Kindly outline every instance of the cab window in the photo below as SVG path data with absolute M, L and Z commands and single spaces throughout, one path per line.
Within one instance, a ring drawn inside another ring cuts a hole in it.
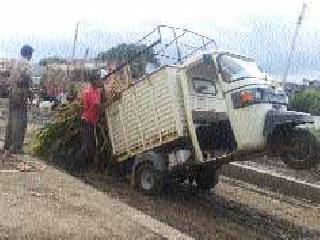
M 203 94 L 216 95 L 217 91 L 214 81 L 204 78 L 197 77 L 193 77 L 192 80 L 192 85 L 194 90 L 196 94 Z

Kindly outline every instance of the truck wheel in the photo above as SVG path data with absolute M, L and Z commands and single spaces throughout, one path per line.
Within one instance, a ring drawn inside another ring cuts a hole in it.
M 318 147 L 319 145 L 317 139 L 310 131 L 303 129 L 295 129 L 284 137 L 282 153 L 282 158 L 284 163 L 288 165 L 291 168 L 299 170 L 312 168 L 318 163 L 320 156 Z
M 137 168 L 135 179 L 136 186 L 144 193 L 149 194 L 154 194 L 159 193 L 162 189 L 162 179 L 161 175 L 154 167 L 151 163 L 145 163 L 141 165 Z

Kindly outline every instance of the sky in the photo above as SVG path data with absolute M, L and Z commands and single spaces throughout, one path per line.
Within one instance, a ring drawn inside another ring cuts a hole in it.
M 320 0 L 271 0 L 265 1 L 259 0 L 214 0 L 180 1 L 164 0 L 160 1 L 144 0 L 120 0 L 116 1 L 96 0 L 85 0 L 69 1 L 65 0 L 45 1 L 31 0 L 25 1 L 11 0 L 1 2 L 0 27 L 0 57 L 13 57 L 17 56 L 20 46 L 25 43 L 31 44 L 36 50 L 34 58 L 37 60 L 43 57 L 57 55 L 68 58 L 72 53 L 75 24 L 79 20 L 79 31 L 76 56 L 80 57 L 84 55 L 85 48 L 89 47 L 91 56 L 122 42 L 131 42 L 138 39 L 151 30 L 158 24 L 167 24 L 180 27 L 184 27 L 209 36 L 216 39 L 219 48 L 240 52 L 256 58 L 259 63 L 268 71 L 275 75 L 282 75 L 289 54 L 289 50 L 297 19 L 302 7 L 303 2 L 307 2 L 307 9 L 299 35 L 290 73 L 290 78 L 301 78 L 301 76 L 320 77 L 320 48 L 318 42 L 320 38 Z

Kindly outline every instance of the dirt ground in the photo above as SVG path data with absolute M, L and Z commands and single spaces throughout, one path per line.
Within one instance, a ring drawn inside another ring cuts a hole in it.
M 10 163 L 3 161 L 0 173 L 0 191 L 1 195 L 0 199 L 0 239 L 110 239 L 165 239 L 169 238 L 188 239 L 187 235 L 182 234 L 178 231 L 138 211 L 103 193 L 75 178 L 69 175 L 35 161 L 22 164 L 15 159 Z
M 180 186 L 174 187 L 158 196 L 145 196 L 131 189 L 127 182 L 120 182 L 108 176 L 90 172 L 80 175 L 73 175 L 63 170 L 26 156 L 18 156 L 14 159 L 8 158 L 2 158 L 0 169 L 0 239 L 187 239 L 191 237 L 199 239 L 320 239 L 320 206 L 265 191 L 254 186 L 230 179 L 222 178 L 220 183 L 212 195 L 197 194 L 192 187 Z

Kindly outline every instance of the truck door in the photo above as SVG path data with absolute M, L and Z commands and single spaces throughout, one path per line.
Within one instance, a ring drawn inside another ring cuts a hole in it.
M 189 83 L 184 87 L 188 90 L 185 91 L 187 96 L 185 100 L 185 108 L 187 111 L 187 117 L 190 133 L 194 147 L 196 151 L 197 159 L 201 161 L 203 159 L 202 150 L 211 149 L 211 145 L 206 143 L 213 143 L 211 131 L 213 123 L 226 119 L 227 119 L 226 106 L 216 72 L 214 63 L 205 63 L 201 58 L 199 61 L 194 63 L 187 68 L 183 83 Z M 206 134 L 201 134 L 205 128 Z M 206 148 L 202 148 L 205 144 Z
M 229 117 L 231 126 L 233 130 L 238 150 L 253 150 L 265 148 L 266 142 L 263 132 L 266 114 L 271 107 L 272 109 L 272 104 L 262 101 L 257 104 L 256 100 L 262 98 L 262 89 L 266 89 L 271 88 L 272 83 L 267 79 L 266 75 L 256 63 L 251 59 L 242 56 L 225 53 L 221 53 L 217 55 L 216 59 L 218 66 L 218 76 L 221 83 L 223 94 L 226 100 L 227 110 Z
M 193 121 L 196 123 L 208 123 L 218 121 L 226 117 L 226 104 L 221 89 L 215 69 L 215 66 L 212 64 L 208 64 L 202 61 L 201 62 L 189 68 L 187 72 L 189 85 L 189 95 L 191 103 Z

